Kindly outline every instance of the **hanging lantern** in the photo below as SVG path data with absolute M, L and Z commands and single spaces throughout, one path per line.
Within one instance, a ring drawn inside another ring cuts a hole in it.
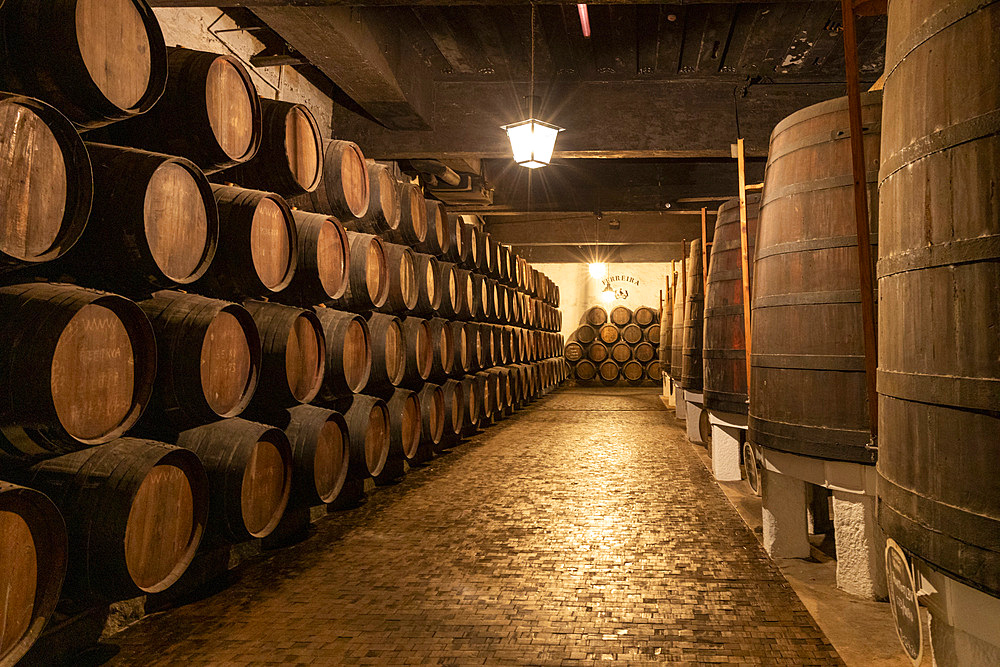
M 564 129 L 549 123 L 532 118 L 501 127 L 506 132 L 510 141 L 514 159 L 519 165 L 530 168 L 538 168 L 548 165 L 551 160 L 557 135 Z

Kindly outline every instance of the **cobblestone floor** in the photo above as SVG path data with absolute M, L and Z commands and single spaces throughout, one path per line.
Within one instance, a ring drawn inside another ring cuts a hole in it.
M 122 648 L 112 665 L 207 664 L 379 664 L 574 665 L 597 661 L 633 665 L 663 662 L 812 665 L 841 664 L 839 658 L 684 439 L 683 430 L 662 405 L 654 389 L 560 389 L 414 474 L 397 487 L 379 490 L 365 506 L 324 519 L 311 539 L 247 568 L 238 582 L 211 597 L 147 618 L 109 640 Z

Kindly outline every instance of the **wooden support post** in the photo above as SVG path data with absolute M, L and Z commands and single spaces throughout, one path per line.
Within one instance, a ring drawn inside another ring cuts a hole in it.
M 709 255 L 707 250 L 709 243 L 707 239 L 707 208 L 702 206 L 701 213 L 701 232 L 702 238 L 703 282 L 702 291 L 706 294 L 707 286 L 708 262 Z
M 857 237 L 861 310 L 865 357 L 866 385 L 871 432 L 873 445 L 877 444 L 878 412 L 878 402 L 876 382 L 877 364 L 877 351 L 874 292 L 867 196 L 867 190 L 859 80 L 859 67 L 857 57 L 854 8 L 851 0 L 842 0 L 843 32 L 849 116 L 850 121 L 854 203 L 857 231 Z
M 739 181 L 741 265 L 743 296 L 743 308 L 745 335 L 747 385 L 749 393 L 750 386 L 751 364 L 751 314 L 750 291 L 750 268 L 747 208 L 744 139 L 738 137 L 737 142 L 738 175 Z

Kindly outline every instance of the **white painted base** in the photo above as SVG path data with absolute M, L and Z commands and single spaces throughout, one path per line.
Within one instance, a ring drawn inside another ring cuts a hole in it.
M 994 667 L 1000 664 L 1000 598 L 993 597 L 965 585 L 917 561 L 916 567 L 918 595 L 922 604 L 928 608 L 930 616 L 930 640 L 934 665 L 941 667 Z
M 672 380 L 665 374 L 662 375 L 662 383 L 663 387 L 662 394 L 667 400 L 668 407 L 676 407 L 676 402 L 674 393 Z
M 763 448 L 765 493 L 770 475 L 776 474 L 831 489 L 834 497 L 834 533 L 837 551 L 837 584 L 842 590 L 866 599 L 884 599 L 887 594 L 884 576 L 884 560 L 885 538 L 878 526 L 875 510 L 875 466 L 831 461 L 770 450 Z M 798 531 L 798 510 L 779 511 L 775 508 L 776 515 L 791 521 L 788 528 L 775 528 L 780 531 Z M 807 530 L 806 506 L 802 504 L 803 536 Z M 768 527 L 765 520 L 765 546 Z M 764 503 L 766 512 L 768 502 L 765 494 Z
M 709 434 L 703 431 L 703 421 L 705 422 L 704 426 L 707 426 L 707 413 L 703 414 L 705 412 L 703 406 L 703 394 L 689 391 L 683 391 L 683 395 L 686 405 L 685 409 L 686 417 L 687 436 L 690 441 L 696 444 L 705 445 Z
M 739 481 L 742 477 L 740 461 L 742 430 L 735 428 L 712 423 L 712 468 L 715 479 L 719 481 Z
M 810 556 L 810 545 L 808 539 L 806 517 L 806 486 L 802 480 L 765 468 L 761 470 L 762 480 L 762 504 L 763 540 L 765 549 L 772 558 L 806 558 Z
M 683 397 L 683 390 L 681 387 L 679 382 L 675 380 L 673 383 L 675 402 L 675 410 L 676 418 L 682 420 L 686 420 L 686 404 L 682 397 Z

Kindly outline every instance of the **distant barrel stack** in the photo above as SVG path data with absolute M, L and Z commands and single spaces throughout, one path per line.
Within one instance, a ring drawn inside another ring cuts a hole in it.
M 582 322 L 560 351 L 569 369 L 568 374 L 580 384 L 590 384 L 598 381 L 606 385 L 624 384 L 635 385 L 659 384 L 661 378 L 658 363 L 654 365 L 655 348 L 649 341 L 653 337 L 659 345 L 660 327 L 659 308 L 640 306 L 634 311 L 623 305 L 617 305 L 610 312 L 601 306 L 590 307 L 583 315 Z M 555 285 L 539 282 L 557 300 Z M 556 320 L 561 329 L 561 318 L 555 310 Z M 547 310 L 541 317 L 551 317 Z

